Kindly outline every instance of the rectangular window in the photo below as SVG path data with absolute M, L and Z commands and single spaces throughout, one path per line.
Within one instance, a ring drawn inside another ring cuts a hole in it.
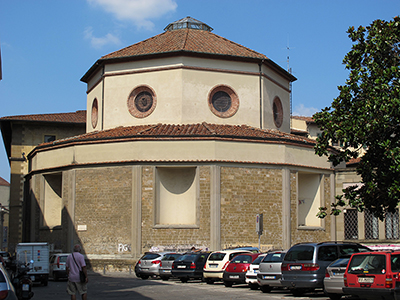
M 356 209 L 346 209 L 344 213 L 344 230 L 345 240 L 357 240 L 358 238 L 358 214 Z
M 56 136 L 54 135 L 44 135 L 44 141 L 45 143 L 54 141 L 56 140 Z
M 156 167 L 156 212 L 155 221 L 156 225 L 197 225 L 197 220 L 198 176 L 196 167 Z
M 386 214 L 385 223 L 385 231 L 386 239 L 399 239 L 399 211 L 398 209 L 393 213 L 389 212 Z
M 365 239 L 379 239 L 379 219 L 370 212 L 371 211 L 365 210 L 364 214 L 365 224 Z

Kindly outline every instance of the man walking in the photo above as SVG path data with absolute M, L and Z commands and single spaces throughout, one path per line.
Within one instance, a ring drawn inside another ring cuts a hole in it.
M 67 257 L 66 268 L 68 278 L 67 291 L 68 294 L 71 295 L 71 300 L 76 300 L 76 293 L 78 292 L 81 296 L 83 300 L 87 300 L 87 285 L 88 281 L 87 270 L 85 261 L 84 257 L 81 253 L 81 246 L 77 244 L 74 246 L 73 253 Z M 84 272 L 86 278 L 85 282 L 81 282 L 80 277 L 80 269 Z

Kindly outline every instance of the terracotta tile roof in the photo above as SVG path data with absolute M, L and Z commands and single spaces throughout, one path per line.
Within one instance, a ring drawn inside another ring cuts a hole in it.
M 86 123 L 86 110 L 80 110 L 75 112 L 69 113 L 63 113 L 45 114 L 23 115 L 12 116 L 8 116 L 0 118 L 0 121 L 25 121 L 42 122 L 46 122 L 69 123 Z
M 10 186 L 10 185 L 4 178 L 0 177 L 0 186 Z
M 143 140 L 174 140 L 178 139 L 183 140 L 199 140 L 204 139 L 233 140 L 247 142 L 263 142 L 286 143 L 291 143 L 305 145 L 312 147 L 315 145 L 315 141 L 304 137 L 273 130 L 261 129 L 244 125 L 239 126 L 235 125 L 226 125 L 210 124 L 204 122 L 200 124 L 178 125 L 164 124 L 148 125 L 144 125 L 125 127 L 119 127 L 112 129 L 92 132 L 39 145 L 37 149 L 61 146 L 61 145 L 79 143 L 98 143 L 120 141 Z
M 208 31 L 192 29 L 182 29 L 178 30 L 168 31 L 109 54 L 102 57 L 101 60 L 148 55 L 176 52 L 186 52 L 219 55 L 240 57 L 247 58 L 267 59 L 266 56 L 241 45 L 233 42 Z
M 308 123 L 315 123 L 315 119 L 314 121 L 313 117 L 299 116 L 292 116 L 293 119 L 302 120 Z
M 346 166 L 351 167 L 349 166 L 356 165 L 359 163 L 360 163 L 361 159 L 361 157 L 357 157 L 359 158 L 351 158 L 346 164 Z

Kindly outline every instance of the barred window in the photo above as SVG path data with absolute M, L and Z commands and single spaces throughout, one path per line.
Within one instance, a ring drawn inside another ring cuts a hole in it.
M 369 210 L 365 210 L 364 219 L 365 217 L 365 239 L 379 239 L 379 221 L 377 217 L 372 214 Z
M 397 208 L 394 213 L 390 212 L 389 211 L 386 215 L 385 222 L 385 231 L 386 239 L 399 239 L 399 212 Z
M 344 231 L 345 239 L 348 240 L 357 240 L 358 238 L 358 214 L 356 209 L 347 209 L 344 213 Z

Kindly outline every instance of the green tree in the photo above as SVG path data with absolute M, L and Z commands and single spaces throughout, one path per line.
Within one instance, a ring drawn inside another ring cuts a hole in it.
M 366 154 L 360 157 L 360 162 L 357 167 L 357 172 L 360 176 L 362 185 L 360 188 L 353 187 L 343 190 L 344 194 L 336 197 L 336 203 L 332 203 L 331 214 L 337 215 L 342 211 L 338 208 L 347 204 L 361 211 L 368 209 L 382 220 L 387 212 L 393 212 L 400 200 L 400 101 L 399 97 L 400 87 L 400 70 L 399 66 L 400 56 L 400 18 L 396 17 L 389 21 L 375 20 L 370 26 L 357 28 L 350 27 L 347 32 L 353 43 L 351 51 L 347 53 L 343 61 L 350 74 L 345 84 L 338 87 L 340 93 L 330 106 L 315 114 L 314 118 L 322 133 L 318 139 L 315 151 L 319 156 L 326 155 L 335 166 L 344 161 L 348 162 L 351 158 L 358 158 L 360 147 L 365 147 Z M 327 208 L 320 208 L 319 218 L 327 215 Z M 338 151 L 332 151 L 331 143 L 340 143 Z

